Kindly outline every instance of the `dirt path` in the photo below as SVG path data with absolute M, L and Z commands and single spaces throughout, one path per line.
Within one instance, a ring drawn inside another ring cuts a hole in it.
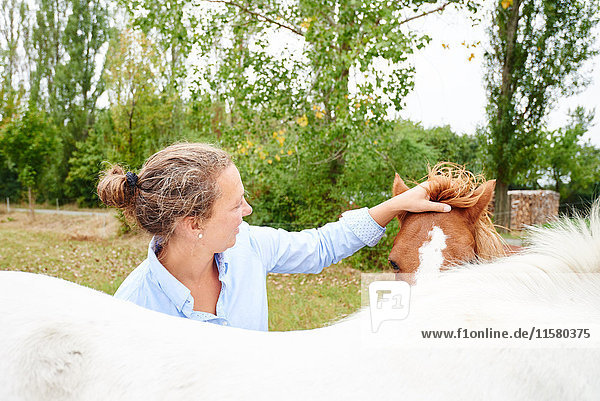
M 113 213 L 109 211 L 105 212 L 100 212 L 78 211 L 63 210 L 47 209 L 35 209 L 35 213 L 52 214 L 58 214 L 80 216 L 109 216 Z M 28 213 L 30 209 L 22 208 L 11 208 L 10 211 L 13 212 L 23 212 Z

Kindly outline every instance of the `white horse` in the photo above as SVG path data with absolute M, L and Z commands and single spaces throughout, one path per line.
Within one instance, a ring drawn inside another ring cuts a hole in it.
M 476 265 L 441 273 L 437 279 L 420 281 L 412 290 L 409 316 L 406 320 L 383 322 L 379 333 L 371 333 L 366 309 L 344 321 L 321 329 L 293 332 L 256 332 L 196 322 L 152 312 L 93 290 L 47 276 L 16 272 L 0 272 L 0 401 L 54 400 L 145 400 L 359 400 L 382 399 L 431 400 L 599 400 L 600 387 L 600 204 L 595 205 L 589 219 L 564 220 L 551 229 L 535 231 L 528 251 L 491 263 Z M 459 330 L 540 330 L 533 339 L 423 339 L 423 330 Z M 566 338 L 540 338 L 559 329 Z

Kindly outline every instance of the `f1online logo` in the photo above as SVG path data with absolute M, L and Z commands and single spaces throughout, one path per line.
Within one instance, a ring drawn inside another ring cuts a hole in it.
M 373 333 L 377 332 L 383 321 L 390 320 L 404 320 L 408 315 L 409 311 L 410 285 L 404 281 L 375 281 L 369 284 L 369 295 L 371 319 L 371 329 Z

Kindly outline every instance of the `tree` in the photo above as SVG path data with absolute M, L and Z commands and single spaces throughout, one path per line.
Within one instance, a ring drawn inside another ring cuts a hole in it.
M 31 73 L 30 107 L 48 111 L 46 116 L 58 127 L 61 137 L 60 146 L 55 156 L 57 162 L 52 165 L 49 186 L 50 196 L 60 198 L 65 196 L 65 180 L 68 174 L 69 159 L 76 148 L 76 143 L 85 140 L 94 122 L 98 99 L 104 90 L 102 75 L 105 46 L 112 29 L 107 2 L 101 0 L 40 0 L 32 35 L 34 67 Z
M 64 59 L 65 52 L 62 43 L 62 39 L 66 23 L 68 8 L 68 0 L 38 0 L 35 21 L 32 31 L 32 55 L 34 66 L 31 72 L 30 81 L 30 94 L 29 101 L 31 105 L 49 111 L 52 116 L 57 108 L 58 96 L 57 87 L 55 80 L 56 68 Z
M 29 22 L 29 9 L 26 1 L 0 0 L 0 7 L 1 14 L 0 23 L 0 120 L 6 122 L 18 112 L 18 108 L 25 93 L 25 84 L 28 65 L 27 56 L 30 29 Z
M 327 125 L 328 138 L 320 138 L 317 131 L 310 136 L 316 147 L 325 148 L 331 159 L 332 180 L 343 165 L 345 149 L 354 131 L 362 131 L 367 119 L 372 125 L 387 115 L 389 107 L 396 110 L 402 109 L 402 100 L 412 87 L 413 68 L 407 61 L 408 56 L 428 42 L 429 36 L 412 31 L 405 25 L 410 21 L 442 10 L 450 4 L 459 2 L 450 0 L 437 7 L 431 7 L 431 2 L 419 0 L 398 2 L 345 1 L 301 1 L 290 7 L 287 3 L 208 0 L 209 3 L 224 4 L 221 9 L 211 10 L 202 26 L 202 34 L 198 39 L 204 54 L 211 54 L 216 48 L 221 62 L 216 71 L 205 79 L 213 82 L 211 89 L 220 94 L 219 87 L 230 88 L 226 101 L 234 111 L 267 108 L 280 109 L 275 104 L 284 104 L 299 113 L 286 118 L 301 117 L 317 109 L 321 125 Z M 266 50 L 269 35 L 291 33 L 300 43 L 302 57 L 283 51 L 290 58 L 283 63 Z M 231 40 L 223 39 L 223 32 L 231 35 Z M 380 68 L 385 63 L 392 68 Z M 354 83 L 349 79 L 355 75 Z
M 578 158 L 582 149 L 580 142 L 582 135 L 586 133 L 594 117 L 593 113 L 586 114 L 583 108 L 579 107 L 571 114 L 571 122 L 565 127 L 548 133 L 545 139 L 545 146 L 543 147 L 542 166 L 546 166 L 547 175 L 554 181 L 554 191 L 561 193 L 561 197 L 567 197 L 568 194 L 564 192 L 563 186 L 571 181 L 571 176 L 580 166 Z M 580 184 L 585 185 L 582 181 Z
M 430 162 L 434 165 L 439 161 L 444 161 L 465 166 L 470 171 L 474 173 L 479 173 L 483 172 L 483 166 L 479 142 L 477 137 L 465 134 L 461 135 L 454 133 L 448 125 L 441 127 L 435 127 L 428 130 L 421 129 L 423 133 L 420 139 L 434 150 L 435 155 Z
M 62 115 L 59 121 L 66 121 L 74 142 L 85 138 L 88 131 L 93 125 L 97 99 L 104 92 L 104 84 L 102 78 L 103 64 L 99 64 L 97 59 L 102 53 L 101 48 L 108 42 L 111 29 L 107 7 L 102 0 L 69 0 L 71 12 L 68 16 L 62 38 L 65 53 L 68 57 L 66 62 L 60 63 L 55 70 L 55 82 L 57 86 L 59 99 L 59 108 Z
M 539 143 L 536 161 L 526 173 L 519 175 L 517 183 L 528 187 L 547 188 L 560 192 L 561 203 L 573 202 L 578 203 L 581 198 L 589 199 L 593 198 L 595 188 L 600 180 L 600 150 L 588 142 L 583 141 L 583 136 L 588 130 L 594 118 L 594 112 L 586 113 L 581 106 L 570 113 L 570 120 L 566 126 L 549 132 L 544 131 Z
M 165 59 L 161 57 L 158 46 L 142 32 L 126 29 L 111 41 L 107 58 L 104 78 L 110 105 L 110 111 L 114 126 L 115 134 L 109 141 L 122 161 L 133 167 L 140 167 L 146 156 L 178 137 L 173 120 L 178 117 L 175 109 L 179 102 L 179 95 L 168 88 L 169 84 L 164 78 L 164 71 L 170 67 Z
M 110 110 L 101 110 L 98 114 L 94 127 L 90 132 L 85 140 L 77 142 L 76 147 L 69 160 L 69 173 L 66 179 L 67 196 L 72 199 L 75 199 L 79 206 L 93 207 L 99 204 L 96 192 L 96 187 L 103 162 L 107 160 L 113 160 L 118 157 L 112 152 L 112 144 L 111 140 L 115 133 L 113 122 L 110 114 Z
M 507 189 L 518 174 L 528 169 L 533 162 L 544 124 L 548 112 L 559 96 L 572 94 L 587 83 L 580 71 L 583 62 L 598 53 L 593 48 L 595 38 L 591 33 L 598 21 L 599 4 L 597 0 L 586 1 L 542 0 L 504 0 L 496 2 L 492 15 L 489 33 L 490 49 L 487 53 L 488 127 L 485 138 L 489 166 L 496 173 L 496 222 L 508 228 L 510 216 Z
M 188 77 L 187 73 L 186 60 L 194 44 L 192 27 L 196 26 L 197 22 L 190 10 L 190 4 L 184 1 L 176 0 L 152 1 L 142 2 L 143 13 L 139 13 L 140 2 L 132 2 L 125 0 L 117 0 L 124 8 L 130 12 L 132 27 L 141 29 L 147 39 L 151 41 L 157 53 L 161 56 L 164 66 L 160 72 L 160 79 L 163 83 L 161 90 L 162 94 L 169 99 L 171 110 L 171 127 L 173 131 L 181 131 L 184 127 L 184 103 L 180 96 L 185 87 L 185 81 Z
M 29 110 L 19 119 L 14 119 L 0 129 L 0 151 L 7 163 L 8 167 L 18 175 L 18 180 L 22 187 L 27 188 L 29 205 L 32 217 L 34 216 L 33 212 L 34 192 L 38 185 L 43 172 L 48 168 L 51 156 L 55 154 L 57 143 L 57 132 L 43 113 L 33 110 Z
M 174 105 L 180 100 L 177 94 L 169 88 L 164 72 L 172 66 L 160 53 L 160 48 L 142 32 L 126 28 L 112 38 L 109 44 L 103 78 L 110 107 L 99 111 L 93 127 L 85 139 L 76 142 L 76 147 L 69 160 L 69 172 L 66 180 L 68 196 L 76 200 L 79 205 L 94 206 L 98 200 L 94 190 L 103 161 L 111 160 L 128 165 L 132 168 L 139 168 L 148 155 L 177 139 L 184 139 L 181 132 L 175 130 L 173 120 L 177 118 Z
M 260 196 L 271 196 L 288 204 L 296 204 L 299 213 L 306 213 L 306 182 L 319 182 L 319 186 L 311 186 L 311 199 L 323 203 L 323 214 L 330 216 L 346 204 L 342 178 L 349 153 L 369 143 L 369 133 L 378 131 L 389 111 L 401 109 L 403 98 L 411 90 L 413 69 L 408 60 L 410 54 L 426 45 L 429 36 L 410 30 L 408 22 L 435 12 L 440 12 L 450 5 L 475 5 L 470 1 L 448 1 L 435 5 L 433 1 L 417 0 L 376 2 L 339 0 L 324 1 L 302 0 L 296 3 L 262 0 L 256 1 L 205 0 L 196 3 L 189 13 L 189 40 L 193 42 L 202 58 L 195 66 L 194 74 L 197 78 L 191 88 L 192 97 L 200 99 L 210 98 L 213 104 L 222 105 L 224 112 L 218 126 L 218 135 L 222 145 L 232 151 L 248 149 L 248 155 L 240 156 L 241 163 L 248 163 L 248 180 L 273 183 L 259 187 Z M 138 24 L 148 27 L 145 21 L 153 25 L 159 8 L 163 13 L 161 19 L 170 19 L 165 14 L 176 14 L 180 8 L 168 1 L 163 8 L 157 0 L 144 0 L 133 4 Z M 280 52 L 269 49 L 275 45 L 283 47 L 281 42 L 288 42 Z M 281 180 L 281 176 L 290 169 L 289 179 Z M 273 142 L 276 137 L 283 141 L 282 147 Z M 249 142 L 255 145 L 251 150 L 245 145 Z M 203 108 L 209 113 L 216 109 Z M 295 214 L 288 219 L 301 218 Z

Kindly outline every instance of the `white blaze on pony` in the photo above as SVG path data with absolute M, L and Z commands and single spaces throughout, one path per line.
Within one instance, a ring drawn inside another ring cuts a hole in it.
M 418 250 L 419 256 L 418 276 L 425 274 L 435 273 L 439 272 L 444 261 L 444 257 L 442 252 L 446 247 L 446 239 L 447 237 L 440 227 L 434 226 L 428 234 L 429 241 L 425 242 Z
M 253 332 L 162 315 L 84 287 L 50 277 L 18 272 L 0 272 L 0 401 L 200 400 L 354 400 L 389 399 L 424 400 L 597 400 L 600 389 L 600 205 L 596 204 L 589 220 L 564 221 L 552 229 L 535 232 L 527 252 L 489 263 L 470 265 L 440 273 L 439 279 L 421 282 L 411 290 L 410 313 L 407 320 L 383 323 L 386 335 L 380 336 L 359 324 L 369 311 L 363 311 L 340 323 L 321 329 L 296 332 Z M 525 340 L 495 339 L 486 344 L 448 340 L 442 345 L 423 339 L 422 330 L 499 329 L 531 328 L 587 329 L 591 336 L 587 338 Z M 454 238 L 448 237 L 448 248 Z

